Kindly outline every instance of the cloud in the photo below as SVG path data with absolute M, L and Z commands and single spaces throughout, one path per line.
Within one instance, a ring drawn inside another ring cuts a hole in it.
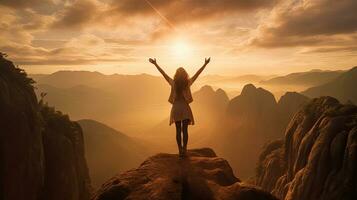
M 15 60 L 17 64 L 24 65 L 72 65 L 95 64 L 106 62 L 127 62 L 137 59 L 129 54 L 133 51 L 130 47 L 120 46 L 115 45 L 112 47 L 108 46 L 102 38 L 89 34 L 84 34 L 63 43 L 62 47 L 50 49 L 39 47 L 35 47 L 30 44 L 18 44 L 16 43 L 0 44 L 0 52 L 6 52 L 11 59 Z
M 357 46 L 349 46 L 347 47 L 328 47 L 316 48 L 304 51 L 303 53 L 322 53 L 339 52 L 357 52 Z
M 56 14 L 57 19 L 51 26 L 52 28 L 67 29 L 77 29 L 82 28 L 86 25 L 90 24 L 97 16 L 99 12 L 98 6 L 99 6 L 98 2 L 93 0 L 77 0 L 72 4 L 67 6 L 62 10 Z
M 128 58 L 126 59 L 119 59 L 111 58 L 107 59 L 89 58 L 85 58 L 73 57 L 75 58 L 61 59 L 57 58 L 53 59 L 50 60 L 41 58 L 42 59 L 29 59 L 24 58 L 16 59 L 16 64 L 21 65 L 71 65 L 69 66 L 77 65 L 96 64 L 106 62 L 124 62 L 131 61 L 133 60 Z
M 63 11 L 57 15 L 58 19 L 53 25 L 54 28 L 71 29 L 75 28 L 79 29 L 91 24 L 107 26 L 109 24 L 120 24 L 127 23 L 134 20 L 138 21 L 150 18 L 162 20 L 169 26 L 178 25 L 187 22 L 199 21 L 205 19 L 224 15 L 228 13 L 245 13 L 259 9 L 273 7 L 279 0 L 193 0 L 131 0 L 111 1 L 107 2 L 96 0 L 77 0 L 71 4 L 66 6 Z
M 0 7 L 5 7 L 15 9 L 20 13 L 21 12 L 29 9 L 36 12 L 37 13 L 42 14 L 49 15 L 53 14 L 56 10 L 61 9 L 61 8 L 65 1 L 49 0 L 0 0 Z
M 5 8 L 0 6 L 0 31 L 1 35 L 0 40 L 0 45 L 6 45 L 12 43 L 16 43 L 26 45 L 30 44 L 34 37 L 33 34 L 38 31 L 42 31 L 45 26 L 51 22 L 51 16 L 44 16 L 37 14 L 31 10 L 23 10 L 19 13 L 18 11 L 9 8 Z
M 216 16 L 223 15 L 229 13 L 235 13 L 252 11 L 263 8 L 270 8 L 274 6 L 278 1 L 278 0 L 226 0 L 173 0 L 169 1 L 165 0 L 125 0 L 121 1 L 116 1 L 112 10 L 116 11 L 120 15 L 124 16 L 143 15 L 156 15 L 168 19 L 170 22 L 175 24 L 180 23 L 194 21 L 198 21 L 207 18 L 211 18 Z
M 37 6 L 43 4 L 48 4 L 53 2 L 50 0 L 1 0 L 0 2 L 0 6 L 1 5 L 13 8 L 25 8 Z
M 294 3 L 286 4 L 282 4 L 274 9 L 271 14 L 270 19 L 260 25 L 257 36 L 253 39 L 252 43 L 258 46 L 269 47 L 280 47 L 301 46 L 318 45 L 329 40 L 329 37 L 334 37 L 335 35 L 348 34 L 354 34 L 357 30 L 357 0 L 341 0 L 337 1 L 329 0 L 307 0 L 299 1 L 291 1 Z

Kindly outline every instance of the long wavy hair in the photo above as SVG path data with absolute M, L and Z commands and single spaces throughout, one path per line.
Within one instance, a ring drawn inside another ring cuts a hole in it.
M 185 69 L 182 67 L 181 67 L 177 69 L 175 74 L 174 77 L 174 82 L 176 93 L 179 94 L 187 88 L 188 88 L 189 84 L 189 76 Z

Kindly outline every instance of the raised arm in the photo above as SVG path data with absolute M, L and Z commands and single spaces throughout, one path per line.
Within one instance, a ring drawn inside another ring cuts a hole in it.
M 158 70 L 163 76 L 170 85 L 171 85 L 173 81 L 172 78 L 169 77 L 164 71 L 157 63 L 155 57 L 154 59 L 150 58 L 149 57 L 149 62 L 155 65 Z
M 205 62 L 203 66 L 199 69 L 191 79 L 191 83 L 192 85 L 194 81 L 195 81 L 205 68 L 206 66 L 210 61 L 210 56 L 207 60 L 207 58 L 205 58 Z

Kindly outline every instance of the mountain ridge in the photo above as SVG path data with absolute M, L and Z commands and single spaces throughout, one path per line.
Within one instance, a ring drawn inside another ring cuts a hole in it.
M 345 71 L 341 70 L 338 70 L 334 71 L 328 70 L 309 70 L 311 71 L 299 72 L 291 73 L 284 76 L 280 76 L 264 81 L 259 82 L 262 84 L 271 85 L 281 84 L 294 85 L 303 85 L 314 86 L 325 83 L 336 78 Z
M 312 97 L 327 96 L 331 96 L 336 98 L 340 101 L 345 103 L 349 101 L 352 101 L 353 103 L 357 103 L 357 92 L 355 92 L 356 88 L 355 87 L 357 84 L 357 66 L 356 66 L 345 72 L 336 78 L 324 84 L 309 88 L 301 93 L 305 95 Z
M 135 138 L 133 138 L 102 123 L 91 119 L 84 119 L 76 121 L 82 127 L 86 151 L 86 156 L 93 187 L 98 187 L 106 180 L 117 173 L 127 170 L 137 165 L 145 159 L 145 157 L 149 155 L 150 151 L 147 146 L 143 145 L 141 141 Z M 121 161 L 125 159 L 125 163 Z

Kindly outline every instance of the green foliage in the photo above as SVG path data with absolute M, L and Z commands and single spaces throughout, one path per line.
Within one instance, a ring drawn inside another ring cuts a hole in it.
M 45 134 L 53 133 L 57 134 L 61 134 L 65 136 L 71 140 L 72 142 L 76 140 L 77 135 L 76 133 L 81 130 L 77 123 L 71 121 L 68 115 L 64 114 L 53 107 L 49 106 L 47 102 L 45 104 L 44 101 L 43 96 L 40 97 L 42 97 L 39 102 L 39 107 L 42 118 L 43 124 L 44 124 Z
M 33 89 L 33 85 L 35 82 L 33 79 L 28 77 L 26 72 L 22 69 L 17 66 L 16 66 L 10 61 L 4 58 L 4 57 L 8 56 L 0 51 L 0 74 L 2 74 L 6 76 L 11 77 L 20 84 L 27 88 L 29 88 Z
M 0 52 L 0 58 L 3 58 L 8 56 L 6 53 Z

